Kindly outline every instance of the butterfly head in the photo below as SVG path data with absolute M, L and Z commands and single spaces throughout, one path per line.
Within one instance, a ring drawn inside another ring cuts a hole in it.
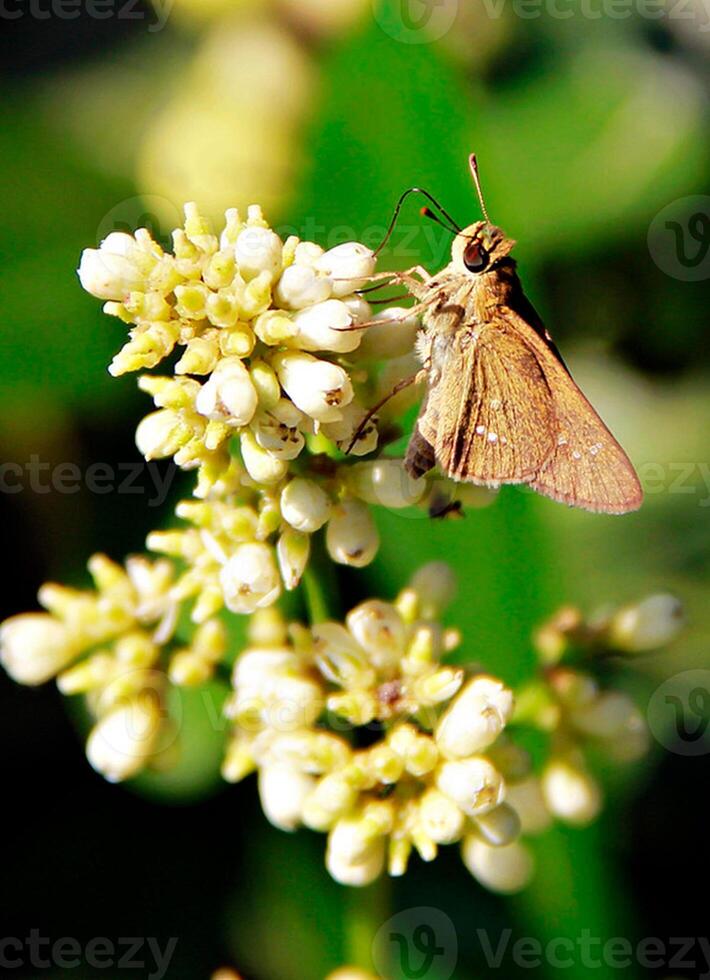
M 513 240 L 508 238 L 502 230 L 486 221 L 480 221 L 469 226 L 458 233 L 452 245 L 452 264 L 455 270 L 463 274 L 476 276 L 491 270 L 502 259 L 510 253 L 515 244 Z

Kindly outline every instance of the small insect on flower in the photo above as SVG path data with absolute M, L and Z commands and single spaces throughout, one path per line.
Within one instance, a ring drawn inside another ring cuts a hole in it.
M 402 384 L 426 381 L 426 395 L 407 451 L 406 468 L 412 476 L 421 476 L 438 464 L 451 479 L 494 487 L 504 484 L 525 484 L 555 500 L 592 511 L 620 514 L 639 509 L 643 493 L 631 462 L 572 379 L 548 331 L 525 296 L 510 253 L 516 243 L 490 222 L 482 196 L 475 155 L 470 156 L 470 165 L 485 220 L 461 228 L 427 192 L 414 187 L 402 195 L 385 241 L 389 239 L 404 199 L 413 192 L 424 193 L 438 209 L 439 215 L 427 208 L 422 212 L 455 234 L 450 264 L 433 276 L 420 266 L 393 276 L 418 300 L 411 312 L 421 313 L 424 327 L 417 340 L 417 351 L 424 368 Z

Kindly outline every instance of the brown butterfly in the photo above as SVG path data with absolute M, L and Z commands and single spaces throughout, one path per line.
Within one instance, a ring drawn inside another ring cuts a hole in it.
M 592 511 L 619 514 L 639 509 L 643 495 L 639 480 L 627 456 L 574 382 L 546 328 L 524 294 L 510 253 L 516 243 L 489 221 L 480 187 L 475 155 L 469 160 L 485 219 L 460 230 L 440 205 L 436 205 L 456 233 L 450 264 L 433 277 L 420 267 L 396 275 L 417 300 L 424 324 L 416 347 L 424 368 L 415 379 L 426 381 L 426 393 L 405 458 L 406 470 L 416 478 L 438 464 L 451 479 L 494 487 L 504 484 L 524 484 L 555 500 Z M 425 207 L 427 216 L 443 221 Z

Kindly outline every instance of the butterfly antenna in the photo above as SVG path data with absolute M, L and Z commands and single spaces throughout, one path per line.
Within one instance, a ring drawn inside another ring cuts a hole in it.
M 487 223 L 491 223 L 485 203 L 481 185 L 476 155 L 472 153 L 469 158 L 469 164 L 483 215 Z
M 375 255 L 379 254 L 389 241 L 396 226 L 397 221 L 403 205 L 408 197 L 413 194 L 420 194 L 426 197 L 429 201 L 440 213 L 454 230 L 457 235 L 461 229 L 459 226 L 438 201 L 427 191 L 418 187 L 412 187 L 403 192 L 396 206 L 387 231 L 383 240 L 374 253 Z

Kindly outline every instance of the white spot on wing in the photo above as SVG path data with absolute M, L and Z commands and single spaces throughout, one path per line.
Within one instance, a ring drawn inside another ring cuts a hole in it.
M 488 436 L 487 437 L 489 443 L 495 443 L 498 441 L 498 437 L 497 433 L 493 432 L 489 432 Z

